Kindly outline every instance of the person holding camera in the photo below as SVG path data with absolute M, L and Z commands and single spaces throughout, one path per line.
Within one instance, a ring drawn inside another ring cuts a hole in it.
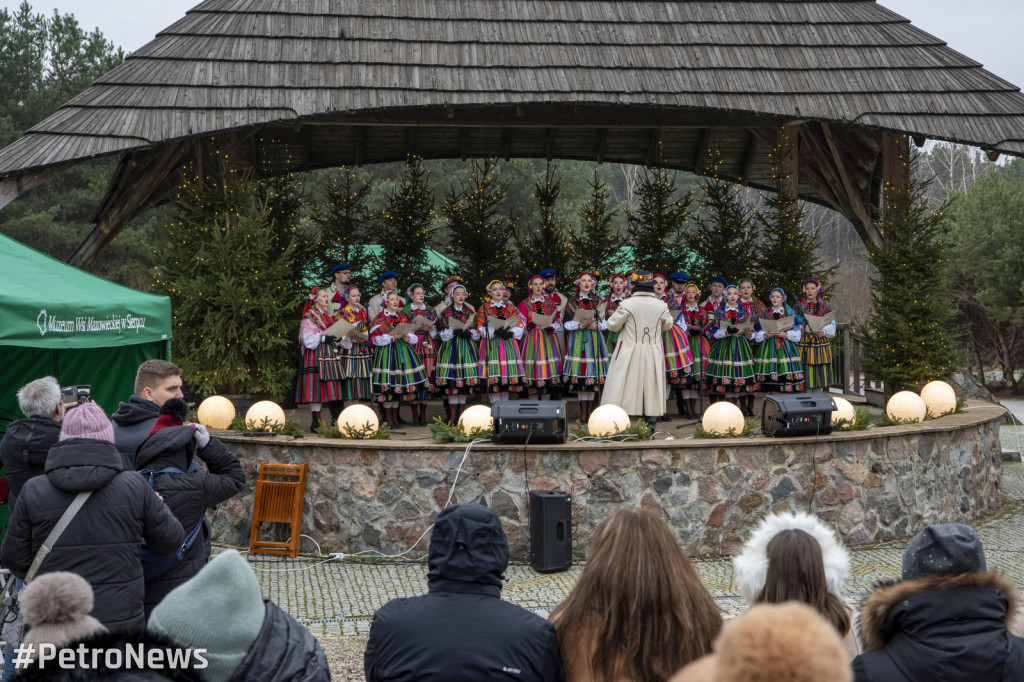
M 136 450 L 148 436 L 159 415 L 160 408 L 171 398 L 183 398 L 181 372 L 178 366 L 166 360 L 153 359 L 145 361 L 138 369 L 133 394 L 127 403 L 123 402 L 112 416 L 115 446 L 121 455 L 124 471 L 134 471 Z
M 28 480 L 44 473 L 46 458 L 50 448 L 58 442 L 64 410 L 60 385 L 54 377 L 48 376 L 33 381 L 20 388 L 17 393 L 18 404 L 25 417 L 10 424 L 0 444 L 0 457 L 6 472 L 9 489 L 9 509 L 14 509 L 22 488 Z

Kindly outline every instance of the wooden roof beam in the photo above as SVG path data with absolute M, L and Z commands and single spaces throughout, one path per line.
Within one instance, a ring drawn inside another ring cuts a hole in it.
M 62 172 L 74 164 L 70 163 L 45 168 L 39 171 L 10 177 L 0 180 L 0 210 L 26 192 L 30 190 Z

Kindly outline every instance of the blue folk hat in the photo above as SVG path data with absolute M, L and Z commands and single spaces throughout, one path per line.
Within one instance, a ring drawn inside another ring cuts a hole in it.
M 389 270 L 390 271 L 383 272 L 380 276 L 378 280 L 378 284 L 382 284 L 385 280 L 393 278 L 397 279 L 397 273 Z
M 542 277 L 547 278 L 556 277 L 556 271 L 552 268 L 546 268 L 548 269 L 541 270 L 538 274 Z
M 338 272 L 343 271 L 350 270 L 352 269 L 349 263 L 340 263 L 332 268 L 330 272 L 332 276 Z
M 670 276 L 671 281 L 677 283 L 686 283 L 690 281 L 690 278 L 688 274 L 681 272 L 677 272 Z
M 718 282 L 724 285 L 728 285 L 727 280 L 723 277 L 718 275 L 714 275 L 716 276 L 711 277 L 708 284 Z

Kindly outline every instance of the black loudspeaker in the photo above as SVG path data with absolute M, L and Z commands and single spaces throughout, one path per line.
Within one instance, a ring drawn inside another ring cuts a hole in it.
M 491 411 L 493 420 L 493 442 L 498 443 L 565 443 L 567 438 L 566 417 L 566 401 L 552 401 L 502 401 L 494 404 Z
M 555 572 L 566 571 L 571 567 L 572 561 L 571 497 L 565 491 L 531 490 L 529 494 L 530 524 L 530 555 L 532 567 L 539 572 Z
M 762 430 L 767 436 L 777 437 L 831 434 L 833 430 L 831 415 L 836 406 L 831 397 L 823 392 L 810 394 L 778 395 L 766 396 L 762 413 Z

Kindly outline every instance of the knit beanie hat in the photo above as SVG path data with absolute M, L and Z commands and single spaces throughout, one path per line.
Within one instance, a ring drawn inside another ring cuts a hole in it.
M 23 639 L 24 643 L 42 644 L 47 643 L 60 648 L 94 634 L 106 632 L 106 628 L 96 619 L 89 615 L 94 606 L 94 595 L 90 584 L 83 578 L 75 573 L 59 571 L 42 574 L 24 587 L 19 600 L 28 629 Z
M 183 399 L 177 398 L 171 398 L 166 401 L 159 411 L 160 415 L 152 428 L 147 435 L 150 436 L 165 428 L 178 426 L 182 426 L 188 415 L 189 408 L 187 404 Z
M 925 575 L 953 575 L 988 571 L 980 538 L 972 528 L 963 524 L 934 524 L 928 526 L 918 533 L 908 545 L 903 555 L 902 576 L 904 580 L 915 580 Z
M 714 652 L 688 665 L 671 678 L 670 682 L 776 682 L 782 680 L 789 682 L 851 682 L 853 675 L 839 632 L 812 608 L 799 602 L 792 601 L 781 604 L 759 604 L 749 609 L 723 628 L 714 645 Z
M 111 443 L 115 442 L 112 424 L 100 407 L 95 402 L 86 402 L 71 409 L 63 419 L 61 433 L 59 439 L 61 441 L 73 438 L 86 438 L 106 441 Z
M 265 617 L 265 607 L 260 589 L 252 570 L 245 559 L 235 550 L 226 550 L 215 557 L 193 578 L 170 592 L 152 611 L 147 627 L 150 632 L 170 638 L 184 647 L 207 649 L 206 657 L 210 665 L 202 673 L 207 682 L 227 682 L 247 655 L 261 631 Z

